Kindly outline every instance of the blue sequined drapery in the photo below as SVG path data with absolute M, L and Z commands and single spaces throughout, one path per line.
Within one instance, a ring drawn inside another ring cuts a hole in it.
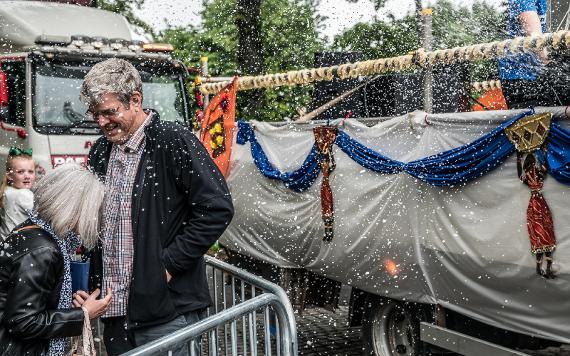
M 402 162 L 392 159 L 361 144 L 343 131 L 339 130 L 335 143 L 341 150 L 357 163 L 363 167 L 382 174 L 391 174 L 405 172 L 429 184 L 436 186 L 451 186 L 467 182 L 477 178 L 491 171 L 500 165 L 516 150 L 505 134 L 505 128 L 532 112 L 525 112 L 505 122 L 489 133 L 468 144 L 424 158 L 409 162 Z M 254 130 L 247 122 L 239 121 L 238 128 L 237 144 L 251 143 L 251 151 L 254 162 L 262 174 L 268 178 L 280 180 L 288 187 L 296 191 L 302 191 L 308 189 L 316 179 L 319 173 L 316 156 L 316 149 L 315 144 L 299 169 L 291 172 L 280 172 L 272 165 L 255 136 Z M 570 131 L 553 122 L 551 128 L 548 140 L 548 154 L 549 172 L 555 179 L 564 184 L 570 185 Z

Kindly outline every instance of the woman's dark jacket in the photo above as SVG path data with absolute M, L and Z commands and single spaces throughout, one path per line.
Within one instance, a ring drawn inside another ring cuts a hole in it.
M 76 336 L 82 334 L 84 315 L 81 308 L 57 309 L 64 271 L 63 257 L 55 240 L 45 231 L 39 228 L 31 228 L 12 233 L 0 247 L 0 355 L 39 355 L 48 351 L 49 339 L 54 338 Z M 15 229 L 25 226 L 33 225 L 30 221 L 26 221 Z
M 233 204 L 224 178 L 200 142 L 190 130 L 172 122 L 161 121 L 155 112 L 151 122 L 145 129 L 145 147 L 140 161 L 132 194 L 132 224 L 134 251 L 132 275 L 127 310 L 127 328 L 134 328 L 165 323 L 186 312 L 205 308 L 211 304 L 205 269 L 204 255 L 212 244 L 219 238 L 233 217 Z M 104 136 L 96 141 L 89 154 L 89 165 L 100 176 L 106 175 L 112 144 Z M 101 285 L 102 265 L 100 246 L 93 251 L 91 269 L 91 289 Z M 165 273 L 166 269 L 173 277 L 167 285 Z

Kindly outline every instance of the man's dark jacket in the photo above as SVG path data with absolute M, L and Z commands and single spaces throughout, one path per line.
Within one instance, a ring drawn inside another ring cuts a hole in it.
M 134 251 L 132 274 L 127 313 L 128 328 L 136 328 L 165 323 L 188 311 L 201 309 L 211 304 L 205 270 L 204 255 L 212 244 L 219 238 L 233 217 L 233 206 L 225 180 L 203 146 L 190 130 L 171 122 L 161 121 L 155 112 L 151 121 L 145 129 L 146 142 L 139 165 L 132 193 L 132 224 Z M 89 165 L 101 178 L 106 175 L 112 144 L 104 136 L 96 141 L 89 154 Z M 101 285 L 102 270 L 101 247 L 92 251 L 91 288 Z M 170 282 L 166 282 L 166 270 L 173 276 Z

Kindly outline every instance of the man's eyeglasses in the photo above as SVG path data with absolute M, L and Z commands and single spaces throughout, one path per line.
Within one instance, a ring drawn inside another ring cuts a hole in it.
M 106 119 L 110 119 L 114 118 L 118 115 L 120 107 L 120 106 L 114 109 L 112 108 L 103 110 L 96 112 L 90 111 L 92 110 L 87 110 L 85 114 L 87 117 L 95 121 L 98 121 L 100 116 Z

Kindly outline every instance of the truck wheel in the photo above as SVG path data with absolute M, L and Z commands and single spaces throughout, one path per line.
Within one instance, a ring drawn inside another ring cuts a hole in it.
M 368 309 L 364 318 L 362 327 L 362 331 L 365 355 L 382 356 L 422 356 L 419 333 L 419 319 L 415 314 L 412 309 L 408 308 L 402 304 L 393 301 L 379 300 L 375 298 Z

